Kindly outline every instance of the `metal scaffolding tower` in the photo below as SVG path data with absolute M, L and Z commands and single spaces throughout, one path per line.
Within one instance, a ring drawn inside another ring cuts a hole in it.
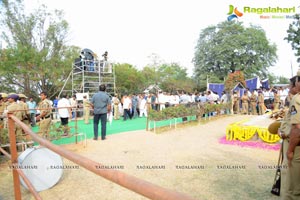
M 112 95 L 115 93 L 115 73 L 113 65 L 109 62 L 104 60 L 78 60 L 73 63 L 72 72 L 72 93 L 87 93 L 91 96 L 99 91 L 99 84 L 106 84 L 106 92 Z

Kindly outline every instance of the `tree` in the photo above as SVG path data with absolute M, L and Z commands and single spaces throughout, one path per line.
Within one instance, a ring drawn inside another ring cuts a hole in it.
M 190 92 L 192 92 L 196 86 L 195 82 L 190 78 L 189 78 L 187 73 L 187 69 L 183 67 L 176 63 L 161 63 L 157 65 L 148 66 L 144 67 L 140 73 L 142 74 L 144 82 L 144 84 L 147 87 L 154 84 L 158 85 L 163 91 L 167 91 L 172 92 L 178 90 L 184 90 Z
M 161 89 L 167 91 L 171 92 L 179 90 L 184 90 L 190 92 L 194 91 L 193 90 L 196 86 L 192 79 L 187 76 L 187 69 L 182 67 L 176 63 L 172 63 L 170 64 L 164 63 L 166 64 L 163 64 L 158 67 L 159 80 L 159 85 Z
M 193 61 L 195 66 L 194 70 L 195 74 L 194 76 L 196 80 L 200 78 L 202 79 L 213 74 L 219 78 L 222 82 L 226 76 L 227 77 L 228 73 L 232 73 L 238 70 L 243 71 L 245 78 L 250 78 L 254 76 L 262 76 L 266 77 L 268 68 L 273 65 L 277 58 L 276 51 L 276 46 L 273 44 L 269 44 L 264 31 L 260 27 L 252 26 L 245 28 L 241 22 L 229 22 L 225 21 L 215 26 L 210 26 L 202 31 L 195 49 L 195 53 Z
M 125 63 L 123 64 L 115 64 L 115 70 L 116 84 L 116 88 L 117 92 L 122 94 L 127 93 L 134 93 L 142 91 L 145 89 L 145 85 L 143 83 L 143 79 L 141 74 L 136 68 L 129 64 Z
M 147 88 L 150 85 L 154 84 L 158 84 L 160 78 L 158 72 L 157 67 L 151 66 L 153 67 L 149 66 L 145 66 L 140 72 L 142 76 L 144 81 L 143 82 Z
M 145 66 L 142 70 L 138 70 L 133 66 L 124 62 L 123 64 L 115 64 L 116 88 L 117 92 L 122 94 L 125 93 L 139 93 L 145 90 L 149 86 L 155 84 L 159 86 L 162 90 L 172 92 L 178 90 L 184 90 L 191 93 L 196 86 L 193 80 L 187 76 L 187 69 L 184 68 L 175 63 L 169 64 L 164 63 L 157 66 L 158 67 L 152 66 Z
M 290 83 L 289 79 L 283 76 L 279 76 L 278 79 L 277 83 L 284 84 L 289 84 Z
M 300 55 L 300 15 L 298 14 L 297 13 L 294 17 L 294 21 L 289 26 L 288 31 L 287 29 L 288 36 L 283 39 L 287 40 L 290 44 L 291 42 L 292 49 L 296 51 L 295 56 L 299 57 Z M 299 59 L 298 57 L 297 62 L 300 63 L 300 58 Z
M 71 63 L 75 57 L 74 52 L 79 52 L 79 47 L 69 47 L 65 45 L 68 31 L 68 23 L 64 20 L 62 11 L 56 10 L 52 13 L 48 12 L 45 5 L 40 6 L 38 9 L 26 15 L 22 0 L 16 1 L 2 0 L 2 5 L 0 11 L 0 24 L 2 32 L 1 36 L 8 46 L 0 51 L 0 65 L 1 77 L 5 84 L 4 90 L 8 92 L 23 92 L 27 95 L 38 95 L 35 93 L 45 90 L 53 96 L 57 94 L 65 80 L 71 70 Z
M 269 73 L 267 78 L 268 78 L 270 85 L 277 84 L 288 84 L 290 83 L 289 79 L 283 76 L 276 76 L 272 73 Z

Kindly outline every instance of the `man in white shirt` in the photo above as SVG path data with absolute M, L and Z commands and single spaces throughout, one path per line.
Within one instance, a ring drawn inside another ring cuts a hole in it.
M 282 103 L 282 105 L 285 105 L 285 101 L 287 97 L 289 92 L 289 88 L 288 87 L 284 87 L 286 88 L 282 89 L 282 91 L 280 95 L 280 99 Z
M 132 107 L 132 102 L 128 95 L 126 94 L 124 95 L 123 108 L 124 109 L 123 116 L 123 120 L 126 121 L 128 117 L 131 119 L 132 119 L 132 115 L 130 111 L 130 110 Z
M 60 117 L 61 121 L 61 126 L 63 126 L 64 132 L 63 136 L 67 136 L 69 132 L 68 123 L 68 119 L 72 116 L 71 113 L 71 106 L 69 101 L 66 97 L 66 94 L 62 94 L 62 98 L 58 101 L 57 107 L 58 109 L 58 113 Z
M 160 111 L 164 109 L 165 109 L 165 105 L 166 101 L 165 92 L 160 91 L 158 95 L 158 99 L 159 107 Z
M 224 104 L 228 102 L 228 97 L 225 91 L 222 92 L 221 103 L 223 103 Z
M 219 103 L 219 98 L 220 98 L 218 94 L 216 92 L 212 92 L 212 96 L 214 103 Z
M 143 96 L 140 103 L 140 116 L 138 117 L 143 117 L 143 113 L 146 118 L 147 116 L 147 101 L 145 96 Z

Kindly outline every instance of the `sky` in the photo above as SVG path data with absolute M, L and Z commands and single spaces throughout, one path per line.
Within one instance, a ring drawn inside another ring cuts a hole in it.
M 278 49 L 277 53 L 278 57 L 277 63 L 268 69 L 277 76 L 284 76 L 289 78 L 297 72 L 299 64 L 298 65 L 290 44 L 282 38 L 287 36 L 286 30 L 292 21 L 291 19 L 261 19 L 261 15 L 268 16 L 284 16 L 288 15 L 287 13 L 269 14 L 244 13 L 244 7 L 258 8 L 265 7 L 295 7 L 298 14 L 300 10 L 300 3 L 294 0 L 276 0 L 272 1 L 268 0 L 235 1 L 213 0 L 206 1 L 194 0 L 90 0 L 80 1 L 58 0 L 25 0 L 26 9 L 31 10 L 39 4 L 45 4 L 49 10 L 57 9 L 64 10 L 65 14 L 65 19 L 68 21 L 70 28 L 68 39 L 68 44 L 90 49 L 99 56 L 108 50 L 108 59 L 113 62 L 118 63 L 128 63 L 140 69 L 153 62 L 150 55 L 155 54 L 164 62 L 168 63 L 175 62 L 188 69 L 189 76 L 191 75 L 194 67 L 192 61 L 194 54 L 196 45 L 201 31 L 211 25 L 215 25 L 228 19 L 229 5 L 234 5 L 244 16 L 237 18 L 246 26 L 251 23 L 262 27 L 266 32 L 267 37 L 270 42 L 276 44 Z

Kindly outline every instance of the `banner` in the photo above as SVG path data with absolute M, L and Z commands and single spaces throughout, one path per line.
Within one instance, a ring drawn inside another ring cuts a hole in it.
M 216 92 L 219 96 L 220 98 L 222 95 L 222 93 L 224 89 L 224 84 L 222 83 L 208 83 L 208 89 L 213 92 Z
M 269 88 L 269 81 L 270 80 L 266 79 L 260 81 L 259 77 L 255 77 L 255 78 L 245 80 L 247 89 L 248 87 L 251 92 L 255 89 L 259 89 L 260 87 Z M 222 83 L 207 83 L 207 86 L 208 90 L 215 92 L 217 92 L 220 97 L 222 96 L 222 93 L 224 89 L 224 84 Z M 232 89 L 234 90 L 238 89 L 237 87 L 239 85 L 237 85 Z M 240 89 L 238 90 L 243 91 L 243 89 L 242 88 L 238 88 Z M 241 92 L 241 96 L 243 93 Z

